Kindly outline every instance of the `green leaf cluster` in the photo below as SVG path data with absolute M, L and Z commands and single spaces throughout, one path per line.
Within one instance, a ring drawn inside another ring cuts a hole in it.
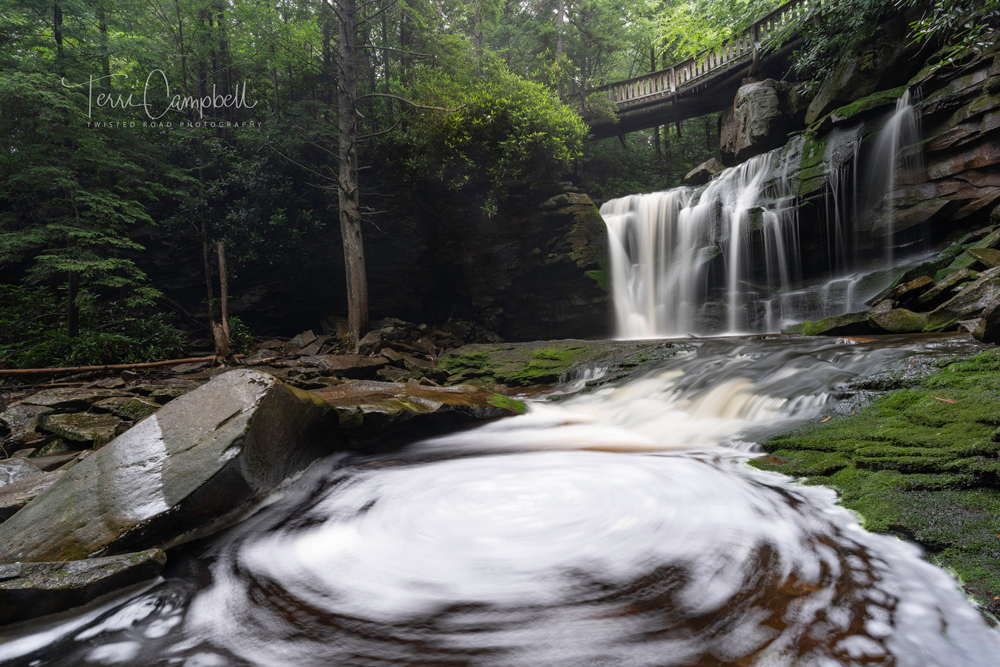
M 78 366 L 157 361 L 175 357 L 183 353 L 183 343 L 168 314 L 133 309 L 123 302 L 114 302 L 82 312 L 80 336 L 73 338 L 68 337 L 62 322 L 66 298 L 48 287 L 0 285 L 0 367 L 32 368 L 62 366 Z
M 400 146 L 410 173 L 415 176 L 443 181 L 454 190 L 472 189 L 481 202 L 484 213 L 495 214 L 511 183 L 516 181 L 553 180 L 568 172 L 574 160 L 581 155 L 588 127 L 573 109 L 561 103 L 548 88 L 515 75 L 500 61 L 492 61 L 463 87 L 450 77 L 437 80 L 432 101 L 437 106 L 457 108 L 455 111 L 422 114 L 413 121 L 401 138 Z

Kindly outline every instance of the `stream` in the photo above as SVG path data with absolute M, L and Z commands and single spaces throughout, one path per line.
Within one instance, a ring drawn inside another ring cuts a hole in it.
M 386 453 L 339 455 L 320 461 L 267 500 L 250 518 L 212 538 L 171 551 L 164 578 L 116 599 L 0 636 L 0 663 L 22 665 L 170 665 L 204 667 L 236 665 L 591 666 L 756 665 L 768 667 L 874 665 L 929 667 L 994 666 L 999 661 L 1000 635 L 966 599 L 950 574 L 920 559 L 920 547 L 894 538 L 865 532 L 829 491 L 746 466 L 763 438 L 838 411 L 855 410 L 872 397 L 850 389 L 852 379 L 877 373 L 920 372 L 937 358 L 981 349 L 967 337 L 931 336 L 881 339 L 719 338 L 678 340 L 670 355 L 625 378 L 598 367 L 565 379 L 549 398 L 533 400 L 528 413 L 405 445 Z

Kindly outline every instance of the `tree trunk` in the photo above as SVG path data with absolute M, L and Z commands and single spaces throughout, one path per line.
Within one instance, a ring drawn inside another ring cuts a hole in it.
M 565 12 L 565 0 L 558 0 L 557 15 L 557 27 L 556 60 L 559 64 L 563 60 L 564 48 L 564 37 L 563 28 Z M 561 76 L 557 86 L 557 93 L 558 97 L 562 98 L 562 78 Z
M 104 88 L 110 93 L 112 90 L 112 82 L 110 74 L 110 61 L 108 41 L 108 33 L 106 11 L 103 2 L 99 7 L 98 11 L 102 72 Z
M 228 276 L 224 242 L 220 241 L 218 244 L 218 255 L 220 282 L 220 298 L 222 327 L 226 337 L 227 343 L 230 339 L 230 334 L 228 318 Z
M 557 60 L 561 60 L 564 53 L 564 35 L 563 28 L 565 13 L 565 0 L 558 0 L 557 15 L 557 32 L 556 55 Z
M 63 35 L 62 31 L 63 21 L 63 13 L 59 4 L 54 4 L 53 15 L 53 24 L 54 36 L 57 48 L 57 70 L 61 75 L 65 75 L 63 43 Z
M 228 318 L 228 278 L 225 255 L 225 249 L 224 242 L 220 241 L 217 246 L 218 254 L 218 261 L 220 285 L 221 322 L 218 328 L 214 331 L 216 338 L 216 347 L 220 356 L 228 356 L 230 353 L 230 334 Z
M 182 77 L 182 86 L 186 97 L 188 94 L 188 81 L 187 62 L 183 31 L 183 23 L 179 0 L 175 0 L 175 9 L 178 25 L 178 44 L 181 57 Z
M 338 53 L 339 59 L 338 103 L 339 111 L 339 204 L 341 229 L 345 258 L 348 304 L 348 326 L 351 337 L 350 345 L 356 349 L 362 335 L 367 332 L 369 323 L 368 302 L 368 291 L 359 202 L 357 159 L 357 140 L 358 134 L 356 100 L 357 96 L 356 45 L 356 0 L 337 0 L 339 37 Z
M 206 286 L 208 323 L 216 338 L 216 355 L 222 354 L 219 345 L 219 336 L 216 332 L 217 324 L 215 318 L 215 309 L 213 289 L 208 228 L 208 222 L 205 210 L 207 206 L 207 199 L 205 191 L 204 170 L 204 122 L 199 129 L 198 164 L 200 191 L 199 211 L 200 231 L 202 246 Z

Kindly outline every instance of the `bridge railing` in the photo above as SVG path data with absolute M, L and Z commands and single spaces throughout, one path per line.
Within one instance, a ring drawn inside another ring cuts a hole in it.
M 626 104 L 649 96 L 672 93 L 696 84 L 707 76 L 741 63 L 794 26 L 800 24 L 810 11 L 830 5 L 837 0 L 790 0 L 750 26 L 745 32 L 718 48 L 703 51 L 688 59 L 671 67 L 600 87 L 597 92 L 606 91 L 610 100 L 618 104 Z

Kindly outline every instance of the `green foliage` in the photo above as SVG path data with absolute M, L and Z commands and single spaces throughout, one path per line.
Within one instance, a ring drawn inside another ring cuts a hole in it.
M 962 51 L 982 52 L 996 42 L 998 30 L 1000 30 L 1000 0 L 936 0 L 920 19 L 910 25 L 915 41 L 919 43 L 931 40 L 943 40 Z M 950 62 L 950 56 L 945 56 L 945 62 Z
M 694 55 L 700 51 L 722 45 L 781 4 L 781 0 L 686 0 L 669 4 L 664 14 L 659 21 L 661 40 L 664 49 L 679 60 Z
M 627 136 L 625 148 L 616 137 L 589 143 L 585 146 L 584 157 L 576 164 L 575 175 L 579 185 L 593 197 L 604 200 L 642 192 L 651 192 L 679 186 L 684 176 L 693 168 L 711 158 L 719 159 L 718 113 L 699 118 L 683 121 L 681 136 L 677 135 L 675 126 L 665 126 L 660 129 L 660 150 L 657 156 L 653 129 L 631 133 Z
M 253 337 L 248 326 L 237 316 L 229 316 L 230 345 L 231 351 L 237 354 L 243 354 L 247 355 L 252 354 L 255 350 L 256 342 Z
M 47 287 L 0 285 L 0 366 L 24 368 L 97 365 L 119 363 L 137 363 L 167 359 L 179 355 L 183 350 L 182 342 L 168 315 L 135 310 L 124 303 L 102 303 L 82 313 L 80 335 L 74 339 L 67 336 L 62 318 L 66 300 Z
M 511 181 L 551 180 L 569 171 L 574 160 L 580 155 L 588 129 L 582 119 L 569 107 L 562 104 L 543 86 L 512 74 L 502 62 L 490 62 L 484 69 L 482 77 L 467 83 L 471 88 L 460 86 L 456 79 L 443 77 L 422 90 L 432 93 L 434 106 L 457 107 L 455 112 L 424 113 L 416 117 L 400 140 L 410 173 L 443 181 L 454 190 L 472 190 L 481 201 L 484 213 L 495 214 Z
M 885 25 L 890 18 L 903 12 L 923 8 L 922 17 L 910 24 L 912 39 L 918 43 L 928 42 L 947 43 L 953 47 L 943 59 L 947 64 L 957 52 L 981 52 L 993 44 L 1000 26 L 1000 0 L 935 0 L 932 4 L 921 0 L 840 0 L 820 8 L 814 7 L 803 16 L 799 25 L 805 39 L 805 46 L 796 53 L 796 69 L 800 74 L 811 78 L 813 91 L 832 72 L 845 54 L 860 57 L 862 70 L 874 66 L 877 50 L 886 38 Z
M 142 202 L 162 195 L 163 186 L 145 182 L 142 158 L 135 153 L 136 146 L 87 127 L 87 98 L 73 89 L 61 87 L 53 75 L 13 71 L 0 74 L 0 99 L 5 99 L 5 112 L 0 118 L 0 219 L 0 265 L 29 261 L 28 274 L 41 280 L 72 273 L 77 273 L 84 291 L 102 288 L 125 289 L 129 305 L 150 305 L 158 293 L 144 284 L 145 276 L 125 254 L 143 249 L 126 235 L 130 228 L 153 222 Z

